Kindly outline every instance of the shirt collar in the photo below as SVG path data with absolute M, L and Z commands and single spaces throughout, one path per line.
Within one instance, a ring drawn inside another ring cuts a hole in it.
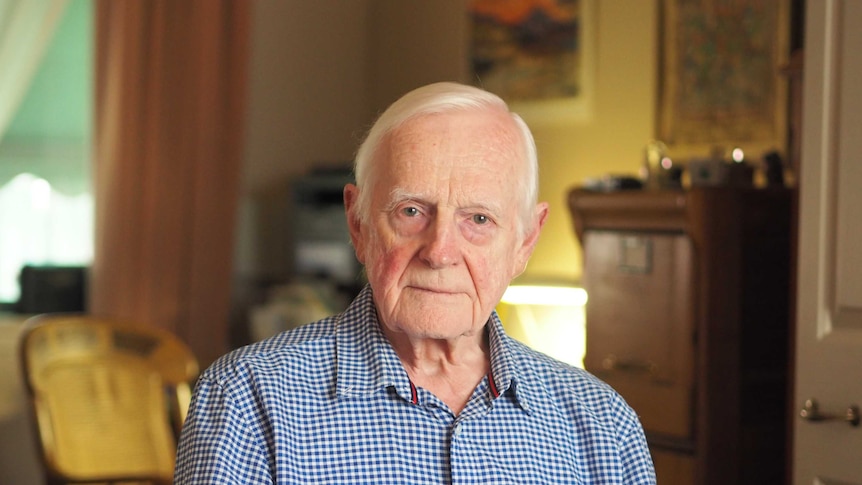
M 536 386 L 540 385 L 535 377 L 530 378 L 532 370 L 528 361 L 524 358 L 524 354 L 515 348 L 520 345 L 505 333 L 500 318 L 495 310 L 491 315 L 486 325 L 491 355 L 491 372 L 500 396 L 509 395 L 527 414 L 532 414 Z
M 336 347 L 337 370 L 336 395 L 340 398 L 369 394 L 388 387 L 393 387 L 400 396 L 410 402 L 413 398 L 410 380 L 394 349 L 381 331 L 371 288 L 368 284 L 339 317 L 336 332 Z M 491 314 L 486 326 L 491 357 L 491 374 L 500 397 L 509 396 L 528 414 L 532 413 L 530 404 L 534 399 L 530 381 L 528 364 L 513 347 L 518 346 L 504 331 L 496 311 Z
M 336 349 L 337 371 L 336 394 L 339 398 L 370 394 L 382 388 L 394 387 L 399 394 L 409 400 L 411 391 L 409 378 L 393 348 L 380 329 L 370 286 L 366 285 L 346 310 L 339 316 L 336 332 Z

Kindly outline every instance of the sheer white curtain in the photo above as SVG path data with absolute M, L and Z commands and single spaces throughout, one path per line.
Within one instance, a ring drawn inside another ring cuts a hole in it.
M 46 48 L 67 5 L 68 0 L 0 0 L 0 71 L 0 141 L 25 95 Z

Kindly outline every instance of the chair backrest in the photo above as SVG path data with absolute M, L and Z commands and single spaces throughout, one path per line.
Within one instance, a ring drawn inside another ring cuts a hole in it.
M 188 407 L 193 381 L 199 373 L 198 363 L 189 348 L 173 334 L 153 326 L 134 325 L 86 315 L 47 314 L 28 319 L 22 334 L 20 348 L 24 381 L 32 408 L 48 483 L 147 481 L 168 483 L 172 481 L 177 437 Z

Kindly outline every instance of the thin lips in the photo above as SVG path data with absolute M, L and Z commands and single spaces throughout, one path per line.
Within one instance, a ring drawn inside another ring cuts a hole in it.
M 451 294 L 460 293 L 460 292 L 443 289 L 434 288 L 422 286 L 414 285 L 410 285 L 410 287 L 419 290 L 424 291 L 441 294 Z

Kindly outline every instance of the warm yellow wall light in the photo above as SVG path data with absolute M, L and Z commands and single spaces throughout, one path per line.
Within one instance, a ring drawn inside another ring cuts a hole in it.
M 519 285 L 514 285 L 507 288 L 502 298 L 503 303 L 515 305 L 519 304 L 536 305 L 571 306 L 584 306 L 588 300 L 586 291 L 582 288 L 575 287 L 557 286 Z
M 507 333 L 532 348 L 571 365 L 582 367 L 585 350 L 586 333 L 585 328 L 585 307 L 588 297 L 586 291 L 580 287 L 570 286 L 512 285 L 506 291 L 497 309 Z

